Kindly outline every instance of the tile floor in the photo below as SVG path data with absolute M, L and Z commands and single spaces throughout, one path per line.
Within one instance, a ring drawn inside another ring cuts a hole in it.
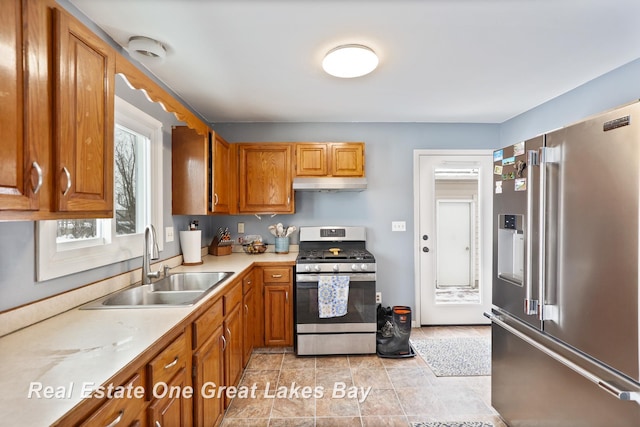
M 436 377 L 425 362 L 420 357 L 397 359 L 380 358 L 375 355 L 298 357 L 288 349 L 258 349 L 253 353 L 240 384 L 256 391 L 248 398 L 235 397 L 225 415 L 222 427 L 241 426 L 307 426 L 311 427 L 370 426 L 408 426 L 411 421 L 478 421 L 491 422 L 496 427 L 505 427 L 490 404 L 490 376 L 464 377 Z M 487 326 L 413 328 L 411 338 L 435 336 L 474 336 L 491 334 Z M 349 397 L 346 391 L 359 390 L 359 386 L 372 389 L 364 400 L 361 394 Z M 300 386 L 298 396 L 294 395 L 296 386 Z M 304 396 L 304 386 L 309 396 Z

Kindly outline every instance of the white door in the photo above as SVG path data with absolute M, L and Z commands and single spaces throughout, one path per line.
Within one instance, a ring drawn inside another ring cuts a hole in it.
M 463 324 L 485 324 L 490 322 L 482 314 L 491 308 L 491 270 L 492 244 L 491 240 L 492 190 L 492 152 L 483 150 L 416 150 L 414 154 L 414 178 L 415 229 L 418 233 L 415 239 L 416 265 L 416 320 L 422 325 Z M 449 283 L 454 270 L 460 283 Z M 462 200 L 472 200 L 463 208 L 455 205 Z

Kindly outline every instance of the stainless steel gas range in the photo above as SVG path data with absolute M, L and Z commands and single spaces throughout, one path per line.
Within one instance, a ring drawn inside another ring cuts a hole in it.
M 374 256 L 366 249 L 366 231 L 364 227 L 301 227 L 299 253 L 296 263 L 295 306 L 295 339 L 296 355 L 351 354 L 376 353 L 376 264 Z

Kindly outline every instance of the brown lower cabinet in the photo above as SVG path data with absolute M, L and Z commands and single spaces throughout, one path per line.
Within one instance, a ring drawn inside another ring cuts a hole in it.
M 293 295 L 292 272 L 291 267 L 284 266 L 280 267 L 263 267 L 262 274 L 262 278 L 264 286 L 264 340 L 265 346 L 293 346 Z
M 223 321 L 223 303 L 221 297 L 203 314 L 193 322 L 193 387 L 195 392 L 193 400 L 194 412 L 194 426 L 214 426 L 220 423 L 224 414 L 224 400 L 217 394 L 218 386 L 224 385 L 224 353 L 226 345 L 224 336 Z
M 238 278 L 225 285 L 224 292 L 196 310 L 182 324 L 178 325 L 103 386 L 120 385 L 126 388 L 141 388 L 145 392 L 140 396 L 120 398 L 94 397 L 87 399 L 55 423 L 54 426 L 85 425 L 115 425 L 148 427 L 179 426 L 219 426 L 231 399 L 219 391 L 221 386 L 237 386 L 254 347 L 259 346 L 291 346 L 293 342 L 292 303 L 292 269 L 290 265 L 276 264 L 272 266 L 251 268 Z M 264 290 L 264 307 L 262 303 L 262 290 Z

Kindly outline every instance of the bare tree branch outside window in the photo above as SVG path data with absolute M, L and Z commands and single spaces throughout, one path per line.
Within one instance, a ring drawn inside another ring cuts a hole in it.
M 114 156 L 115 158 L 115 182 L 116 204 L 115 218 L 116 220 L 116 234 L 120 235 L 127 234 L 134 234 L 136 230 L 136 135 L 116 127 Z

